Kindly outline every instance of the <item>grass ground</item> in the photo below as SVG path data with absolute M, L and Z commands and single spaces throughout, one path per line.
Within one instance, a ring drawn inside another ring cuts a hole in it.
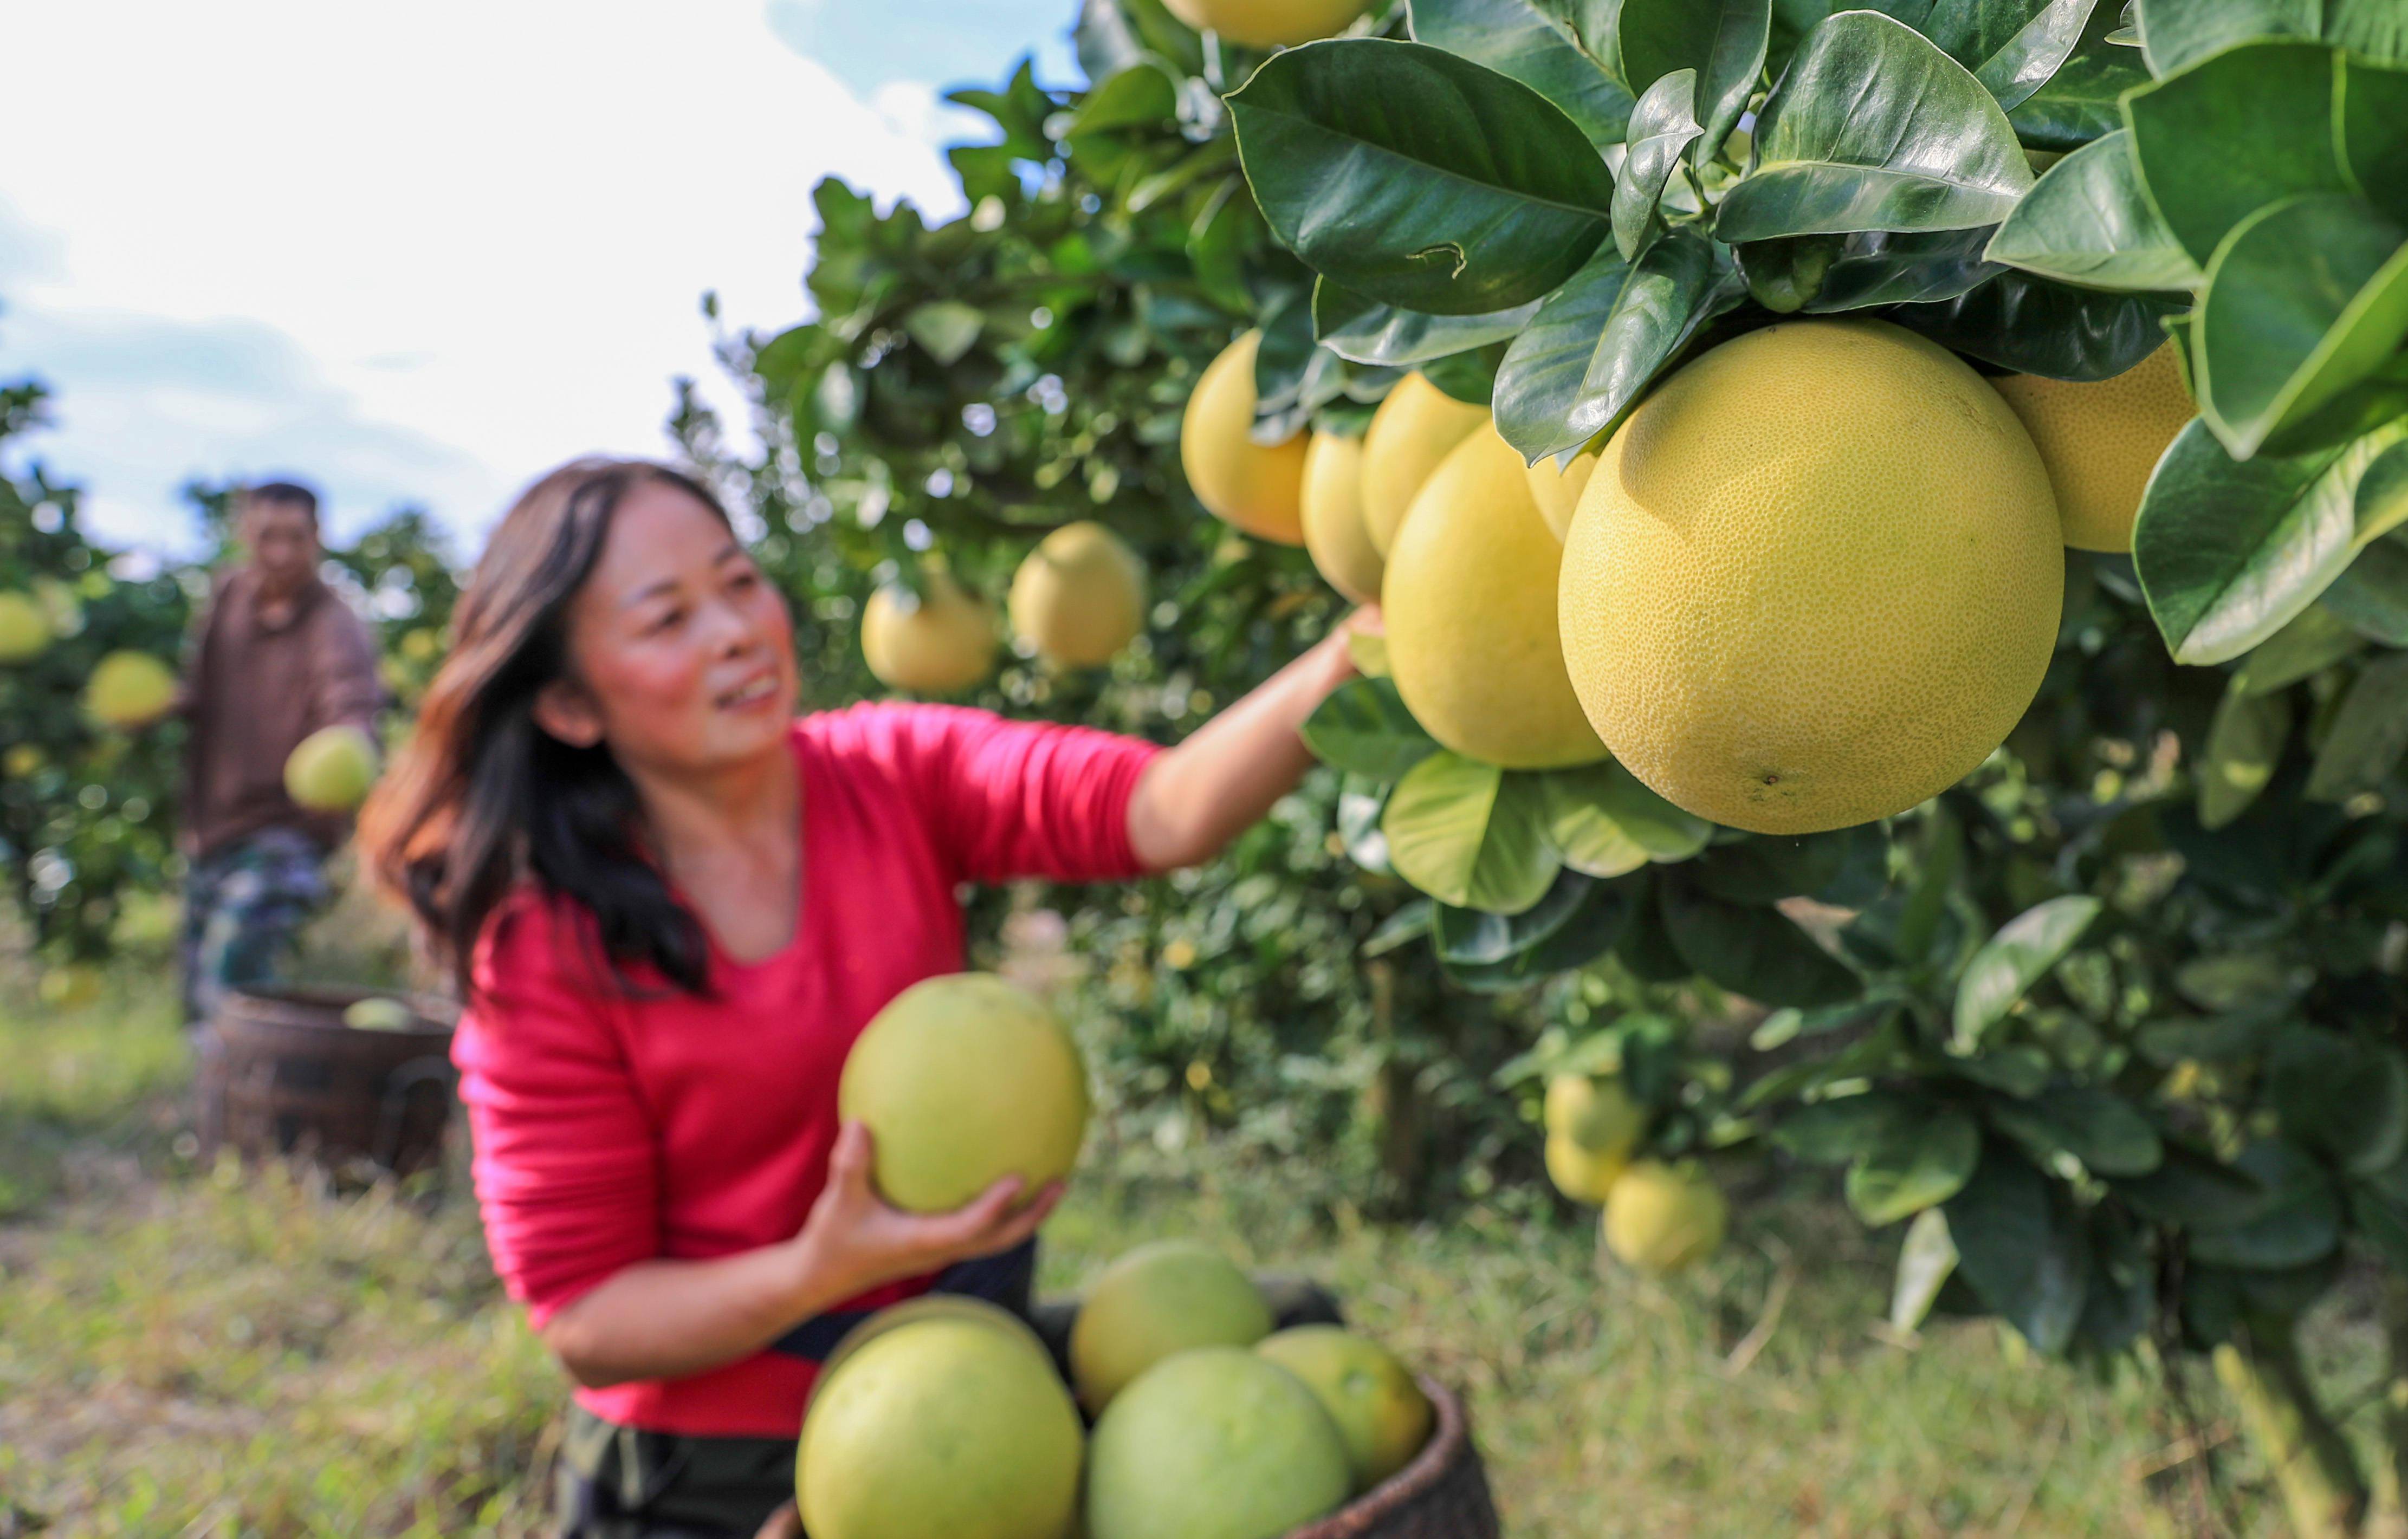
M 43 1530 L 50 1535 L 513 1535 L 539 1532 L 548 1430 L 563 1399 L 561 1381 L 493 1283 L 455 1157 L 448 1184 L 337 1195 L 313 1177 L 197 1162 L 180 1104 L 186 1066 L 158 969 L 127 969 L 106 1002 L 68 1018 L 39 1019 L 15 979 L 0 980 L 0 1537 Z M 1048 1282 L 1066 1288 L 1129 1243 L 1168 1233 L 1200 1233 L 1257 1266 L 1309 1271 L 1340 1290 L 1362 1325 L 1469 1392 L 1475 1423 L 1513 1539 L 1805 1535 L 2128 1535 L 2204 1532 L 2180 1498 L 2178 1439 L 2157 1389 L 2137 1368 L 2104 1382 L 2008 1350 L 1988 1326 L 1948 1326 L 1907 1346 L 1876 1336 L 1888 1255 L 1812 1202 L 1743 1209 L 1735 1244 L 1705 1276 L 1667 1287 L 1594 1271 L 1589 1229 L 1570 1215 L 1478 1207 L 1442 1225 L 1376 1226 L 1315 1195 L 1309 1175 L 1106 1139 L 1049 1233 Z M 2272 1532 L 2245 1478 L 2235 1505 L 2244 1533 Z

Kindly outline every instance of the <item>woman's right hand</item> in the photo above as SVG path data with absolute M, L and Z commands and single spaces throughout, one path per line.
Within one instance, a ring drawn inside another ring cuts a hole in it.
M 947 1214 L 924 1215 L 897 1210 L 879 1197 L 872 1181 L 872 1141 L 866 1124 L 851 1120 L 843 1125 L 832 1152 L 826 1183 L 799 1233 L 788 1243 L 799 1290 L 820 1308 L 831 1307 L 881 1284 L 933 1272 L 961 1261 L 1010 1249 L 1033 1235 L 1062 1197 L 1062 1183 L 1052 1183 L 1024 1206 L 1017 1206 L 1025 1184 L 1016 1176 L 1004 1177 L 965 1207 Z

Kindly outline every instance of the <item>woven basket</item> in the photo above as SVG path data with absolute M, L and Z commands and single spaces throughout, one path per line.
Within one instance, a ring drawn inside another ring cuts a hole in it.
M 1436 1423 L 1428 1443 L 1412 1461 L 1379 1486 L 1326 1518 L 1291 1532 L 1286 1539 L 1498 1539 L 1499 1526 L 1482 1463 L 1460 1400 L 1446 1388 L 1425 1376 L 1419 1380 L 1436 1413 Z

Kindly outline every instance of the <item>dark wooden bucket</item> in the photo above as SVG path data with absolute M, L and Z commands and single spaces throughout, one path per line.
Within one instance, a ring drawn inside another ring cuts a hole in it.
M 344 1025 L 343 1012 L 359 1000 L 391 993 L 343 987 L 296 986 L 229 994 L 202 1034 L 198 1083 L 200 1136 L 205 1151 L 229 1146 L 247 1158 L 303 1157 L 337 1169 L 362 1161 L 395 1175 L 408 1175 L 438 1161 L 454 1099 L 454 1076 L 449 1058 L 454 1011 L 441 1001 L 404 997 L 413 1019 L 403 1031 L 364 1030 Z
M 1420 1454 L 1402 1470 L 1330 1516 L 1291 1532 L 1286 1539 L 1499 1539 L 1498 1519 L 1463 1404 L 1455 1393 L 1426 1375 L 1418 1380 L 1437 1413 L 1433 1432 Z

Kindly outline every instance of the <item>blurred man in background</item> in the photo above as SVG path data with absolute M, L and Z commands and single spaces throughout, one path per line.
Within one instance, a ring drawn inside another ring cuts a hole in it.
M 190 863 L 182 949 L 187 1026 L 206 1021 L 226 991 L 270 979 L 286 964 L 299 932 L 327 899 L 323 861 L 349 835 L 349 817 L 304 810 L 284 788 L 285 762 L 301 740 L 319 729 L 348 722 L 372 734 L 382 698 L 368 629 L 321 579 L 317 495 L 306 487 L 281 480 L 251 488 L 239 501 L 236 528 L 241 559 L 220 574 L 197 627 L 186 674 L 184 708 L 189 725 L 182 843 Z

